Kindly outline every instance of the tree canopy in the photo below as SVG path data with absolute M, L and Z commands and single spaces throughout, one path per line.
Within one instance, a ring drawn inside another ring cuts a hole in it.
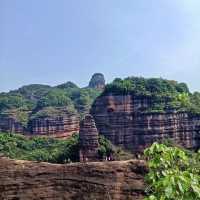
M 28 121 L 34 117 L 39 117 L 52 116 L 59 112 L 63 109 L 73 113 L 78 113 L 82 116 L 84 113 L 89 112 L 90 107 L 95 99 L 101 92 L 93 88 L 80 88 L 72 82 L 68 82 L 63 84 L 53 87 L 46 85 L 34 84 L 21 87 L 17 90 L 11 91 L 7 93 L 0 93 L 0 114 L 4 116 L 15 116 L 16 119 L 26 125 Z
M 151 103 L 145 112 L 158 112 L 175 111 L 188 112 L 192 114 L 200 114 L 200 93 L 196 92 L 193 94 L 189 91 L 188 86 L 184 83 L 179 83 L 172 80 L 168 80 L 160 78 L 151 78 L 147 79 L 142 77 L 130 77 L 123 79 L 117 78 L 111 83 L 106 85 L 106 87 L 102 95 L 106 95 L 110 94 L 115 95 L 132 95 L 136 97 L 141 97 L 148 98 Z
M 200 199 L 200 151 L 196 153 L 187 151 L 183 149 L 176 147 L 171 146 L 167 146 L 163 144 L 154 143 L 150 148 L 146 149 L 144 153 L 148 161 L 149 172 L 146 177 L 146 181 L 148 185 L 146 190 L 148 197 L 144 200 L 175 200 L 179 199 L 186 200 L 194 200 Z

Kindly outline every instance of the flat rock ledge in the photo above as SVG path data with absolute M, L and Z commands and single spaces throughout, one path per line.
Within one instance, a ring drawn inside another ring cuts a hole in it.
M 144 191 L 145 187 L 144 180 L 144 176 L 147 171 L 145 161 L 139 160 L 118 161 L 108 162 L 97 162 L 81 163 L 65 164 L 67 165 L 43 163 L 29 161 L 13 160 L 2 157 L 0 159 L 0 199 L 3 200 L 78 200 L 142 200 L 144 196 Z

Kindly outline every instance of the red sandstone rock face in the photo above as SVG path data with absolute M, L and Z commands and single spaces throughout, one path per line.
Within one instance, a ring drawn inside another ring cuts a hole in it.
M 79 117 L 71 114 L 64 117 L 46 118 L 37 118 L 29 122 L 29 130 L 32 135 L 44 135 L 56 137 L 66 137 L 70 136 L 74 133 L 75 133 L 79 132 Z
M 15 119 L 11 117 L 0 117 L 0 132 L 3 132 L 24 133 L 26 132 L 25 127 L 23 127 L 23 125 Z
M 81 121 L 80 126 L 79 139 L 80 137 L 80 161 L 94 161 L 98 159 L 98 152 L 99 144 L 98 139 L 99 135 L 93 118 L 91 115 L 86 115 L 84 119 Z
M 200 147 L 200 117 L 190 118 L 187 113 L 176 113 L 144 114 L 143 115 L 141 111 L 148 107 L 151 103 L 149 99 L 141 98 L 135 98 L 129 95 L 123 96 L 114 96 L 110 95 L 97 98 L 91 110 L 91 114 L 92 114 L 95 120 L 99 133 L 111 140 L 113 144 L 119 145 L 124 147 L 134 152 L 137 151 L 143 151 L 143 149 L 151 144 L 156 141 L 166 138 L 170 138 L 175 141 L 175 142 L 188 148 L 195 148 Z
M 146 167 L 144 162 L 135 160 L 129 161 L 101 162 L 89 163 L 80 163 L 64 165 L 60 165 L 22 161 L 9 160 L 5 158 L 0 158 L 0 200 L 37 200 L 41 199 L 56 200 L 112 200 L 143 200 L 144 190 L 145 187 L 143 177 L 146 172 Z
M 19 122 L 12 118 L 6 117 L 1 117 L 0 120 L 0 131 L 2 132 L 6 132 L 19 133 L 27 135 L 39 135 L 52 137 L 61 138 L 65 138 L 72 135 L 74 133 L 80 132 L 79 131 L 79 118 L 77 115 L 73 114 L 69 114 L 63 117 L 45 118 L 37 118 L 33 120 L 29 121 L 28 128 L 26 128 Z

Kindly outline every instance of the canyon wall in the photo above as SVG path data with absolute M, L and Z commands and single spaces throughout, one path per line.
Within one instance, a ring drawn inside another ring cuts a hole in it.
M 6 132 L 21 133 L 25 133 L 26 131 L 24 126 L 19 122 L 15 119 L 11 117 L 0 117 L 0 132 Z
M 28 126 L 29 133 L 32 135 L 45 135 L 55 137 L 66 137 L 70 136 L 74 133 L 80 132 L 79 131 L 79 118 L 78 116 L 73 114 L 70 114 L 63 117 L 57 117 L 49 118 L 51 117 L 43 118 L 36 118 L 30 121 L 29 125 Z
M 57 200 L 112 200 L 142 200 L 144 196 L 144 189 L 145 187 L 143 177 L 147 170 L 144 161 L 134 160 L 126 161 L 104 162 L 78 163 L 64 165 L 32 162 L 28 161 L 20 161 L 10 160 L 6 158 L 0 158 L 0 200 L 36 200 L 40 199 Z
M 141 151 L 146 147 L 153 143 L 153 142 L 158 141 L 165 139 L 171 139 L 175 142 L 187 148 L 195 149 L 200 147 L 200 116 L 192 117 L 185 113 L 170 112 L 162 113 L 146 113 L 142 111 L 148 108 L 151 103 L 150 99 L 148 99 L 141 97 L 135 97 L 130 95 L 120 96 L 108 95 L 106 96 L 101 96 L 97 98 L 92 107 L 91 112 L 95 120 L 97 128 L 100 134 L 102 134 L 107 138 L 112 141 L 112 143 L 126 148 L 134 152 Z
M 25 127 L 19 122 L 14 118 L 10 117 L 0 117 L 0 131 L 3 132 L 19 133 L 32 136 L 34 135 L 47 136 L 59 138 L 63 138 L 70 136 L 74 133 L 80 132 L 79 131 L 79 116 L 74 114 L 70 114 L 60 117 L 46 117 L 42 118 L 38 117 L 32 120 L 30 120 L 27 127 Z

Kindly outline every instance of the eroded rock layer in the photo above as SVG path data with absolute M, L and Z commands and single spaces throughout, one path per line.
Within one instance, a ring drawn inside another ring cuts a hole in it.
M 0 117 L 0 132 L 3 132 L 24 133 L 26 132 L 25 127 L 19 122 L 15 119 L 11 117 Z
M 187 148 L 200 148 L 200 117 L 192 117 L 185 113 L 178 113 L 174 112 L 164 113 L 143 113 L 142 111 L 149 107 L 151 103 L 149 99 L 134 97 L 130 95 L 122 96 L 117 96 L 109 95 L 97 98 L 91 110 L 91 113 L 95 119 L 96 125 L 100 134 L 102 134 L 114 143 L 114 144 L 122 146 L 132 151 L 142 151 L 146 147 L 156 141 L 164 139 L 171 139 L 175 142 Z
M 77 133 L 79 130 L 79 118 L 75 115 L 69 115 L 65 117 L 46 118 L 37 118 L 33 120 L 30 121 L 29 126 L 29 132 L 33 135 L 45 135 L 57 137 L 67 137 L 73 134 L 73 133 Z
M 62 137 L 66 137 L 70 136 L 74 133 L 80 132 L 79 131 L 79 118 L 77 115 L 73 114 L 69 114 L 63 117 L 54 117 L 36 118 L 32 120 L 30 120 L 27 127 L 25 127 L 19 122 L 15 119 L 10 117 L 0 117 L 0 130 L 1 132 L 20 133 L 26 135 L 39 135 L 62 138 Z
M 97 158 L 98 160 L 98 150 L 99 144 L 98 139 L 99 135 L 93 118 L 91 115 L 86 115 L 84 119 L 81 121 L 80 126 L 79 139 L 80 137 L 80 161 L 95 161 Z
M 111 200 L 142 200 L 144 196 L 144 182 L 143 177 L 146 172 L 146 167 L 144 161 L 124 161 L 106 162 L 84 163 L 80 163 L 65 165 L 60 165 L 22 161 L 9 160 L 5 158 L 0 158 L 0 200 L 36 200 L 40 199 L 57 200 Z

